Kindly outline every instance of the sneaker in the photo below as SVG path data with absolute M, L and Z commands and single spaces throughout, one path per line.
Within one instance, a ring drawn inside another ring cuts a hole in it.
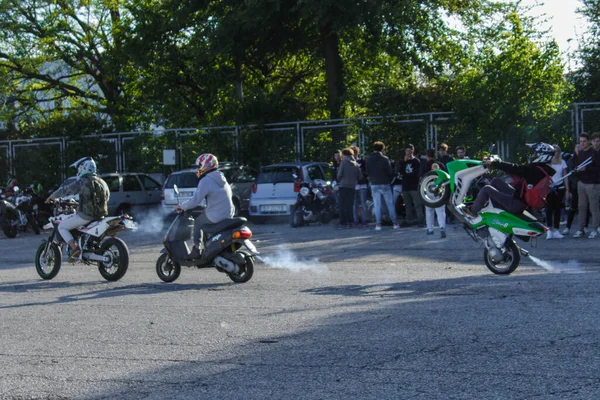
M 584 232 L 582 230 L 578 230 L 573 236 L 573 238 L 580 238 L 584 236 Z
M 595 230 L 593 230 L 588 236 L 589 239 L 593 239 L 597 237 L 598 236 L 598 232 Z
M 546 240 L 553 239 L 554 237 L 552 229 L 547 231 Z
M 433 235 L 434 233 L 434 231 L 432 230 L 427 230 L 426 235 Z
M 382 228 L 381 224 L 376 224 L 375 230 L 377 231 L 381 231 L 382 229 Z
M 73 263 L 76 262 L 81 254 L 81 250 L 78 246 L 75 250 L 73 250 L 68 260 L 69 263 Z
M 401 226 L 397 223 L 395 223 L 394 222 L 393 227 L 394 230 L 398 230 L 400 227 Z
M 465 205 L 466 204 L 462 204 L 455 208 L 464 215 L 470 218 L 476 218 L 477 216 L 477 214 L 472 211 L 469 206 Z
M 446 238 L 446 230 L 443 228 L 441 228 L 440 233 L 440 235 L 442 239 Z
M 561 235 L 569 235 L 570 231 L 570 229 L 568 228 L 564 228 L 561 233 L 563 234 Z
M 201 253 L 198 248 L 199 247 L 194 246 L 191 251 L 188 257 L 191 259 L 194 259 L 201 258 Z
M 562 239 L 565 237 L 557 230 L 553 232 L 553 235 L 552 233 L 554 239 Z

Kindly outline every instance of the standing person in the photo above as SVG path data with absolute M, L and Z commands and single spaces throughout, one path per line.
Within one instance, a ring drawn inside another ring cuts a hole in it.
M 435 216 L 437 215 L 438 224 L 440 228 L 440 232 L 441 238 L 446 238 L 446 214 L 445 210 L 446 206 L 443 205 L 434 209 L 425 205 L 425 213 L 427 229 L 427 235 L 434 235 L 434 226 Z M 420 176 L 421 177 L 431 171 L 440 169 L 440 163 L 435 158 L 435 153 L 434 149 L 428 149 L 426 152 L 426 162 L 421 165 L 422 166 Z
M 357 164 L 361 171 L 362 177 L 356 182 L 353 207 L 353 218 L 354 226 L 359 227 L 361 226 L 361 219 L 362 221 L 362 226 L 367 228 L 368 224 L 367 220 L 368 214 L 367 206 L 368 188 L 368 178 L 366 172 L 366 163 L 364 159 L 360 157 L 360 149 L 354 145 L 349 147 L 353 151 L 354 159 L 356 160 Z M 362 211 L 359 219 L 358 210 L 360 206 Z
M 108 186 L 104 180 L 96 175 L 97 169 L 96 164 L 92 157 L 85 157 L 78 160 L 69 166 L 77 168 L 77 179 L 71 183 L 55 191 L 46 199 L 45 203 L 52 203 L 58 198 L 70 195 L 79 195 L 79 207 L 77 212 L 70 214 L 63 219 L 58 226 L 59 233 L 71 249 L 71 254 L 67 262 L 74 262 L 81 256 L 81 250 L 70 231 L 80 227 L 88 223 L 94 219 L 103 217 L 108 215 L 108 203 L 110 196 L 110 192 Z
M 580 148 L 576 156 L 575 166 L 577 166 L 587 159 L 592 157 L 592 163 L 577 172 L 579 180 L 577 188 L 578 195 L 579 223 L 579 229 L 572 237 L 579 238 L 584 236 L 587 209 L 591 212 L 592 220 L 592 229 L 588 237 L 593 240 L 598 234 L 598 228 L 600 224 L 600 184 L 598 186 L 600 170 L 600 162 L 598 153 L 590 145 L 589 134 L 582 133 L 579 140 Z
M 406 211 L 406 220 L 403 224 L 403 226 L 410 226 L 414 224 L 422 225 L 424 220 L 422 199 L 418 191 L 420 165 L 421 161 L 416 157 L 414 155 L 414 147 L 412 144 L 408 144 L 405 149 L 404 159 L 399 164 L 399 171 L 401 171 L 403 178 L 403 195 Z
M 332 155 L 333 159 L 331 163 L 332 168 L 333 180 L 337 182 L 337 174 L 341 160 L 342 154 L 343 153 L 339 150 L 335 150 Z
M 448 149 L 448 145 L 445 143 L 441 143 L 438 147 L 438 164 L 442 164 L 441 165 L 446 172 L 447 170 L 446 164 L 449 162 L 454 161 L 454 158 L 448 154 L 447 155 Z
M 375 230 L 381 230 L 382 214 L 382 201 L 385 201 L 388 210 L 389 216 L 393 223 L 393 229 L 396 230 L 399 228 L 390 184 L 394 176 L 389 158 L 384 155 L 385 146 L 382 142 L 378 141 L 373 143 L 373 153 L 366 159 L 366 170 L 371 188 L 373 199 L 376 218 L 376 226 Z
M 355 187 L 358 180 L 362 178 L 362 173 L 358 165 L 354 159 L 354 154 L 353 150 L 349 148 L 342 149 L 342 158 L 338 172 L 337 177 L 339 183 L 340 205 L 340 216 L 338 229 L 345 228 L 350 228 L 353 218 L 353 208 L 355 196 Z
M 195 218 L 193 232 L 193 237 L 194 245 L 188 258 L 193 259 L 200 258 L 204 249 L 202 241 L 203 233 L 203 227 L 210 224 L 215 224 L 229 218 L 233 218 L 235 211 L 232 199 L 232 190 L 223 173 L 217 170 L 218 166 L 218 159 L 212 154 L 206 153 L 199 156 L 196 160 L 195 164 L 198 168 L 197 175 L 199 179 L 197 188 L 192 198 L 174 207 L 178 212 L 193 209 L 200 205 L 205 198 L 206 200 L 206 206 L 201 214 Z
M 467 157 L 466 154 L 466 150 L 464 146 L 457 146 L 456 151 L 456 158 L 459 160 L 465 159 L 469 159 L 468 155 Z
M 546 225 L 550 228 L 547 232 L 546 239 L 561 239 L 565 237 L 559 232 L 561 211 L 565 195 L 569 197 L 569 187 L 565 179 L 563 180 L 551 191 L 547 197 L 546 214 Z M 561 148 L 557 145 L 553 145 L 554 150 L 554 154 L 550 163 L 555 172 L 551 179 L 555 182 L 559 181 L 564 175 L 565 177 L 568 168 L 567 164 L 562 158 Z

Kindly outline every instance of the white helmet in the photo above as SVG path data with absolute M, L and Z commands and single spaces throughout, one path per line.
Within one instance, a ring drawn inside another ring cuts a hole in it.
M 534 154 L 532 158 L 531 163 L 547 163 L 551 161 L 555 152 L 554 146 L 546 143 L 540 142 L 538 143 L 527 143 L 526 145 L 532 150 Z
M 97 170 L 96 164 L 92 157 L 83 157 L 69 166 L 77 169 L 77 177 L 80 178 L 86 175 L 91 174 L 95 174 Z

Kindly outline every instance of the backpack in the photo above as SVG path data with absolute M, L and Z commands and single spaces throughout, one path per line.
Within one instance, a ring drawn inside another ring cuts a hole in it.
M 525 202 L 533 209 L 539 211 L 546 205 L 546 201 L 547 197 L 551 190 L 552 178 L 542 167 L 538 166 L 539 169 L 544 173 L 545 177 L 541 180 L 534 186 L 531 189 L 526 183 L 522 186 L 527 188 L 524 197 Z
M 94 176 L 90 179 L 91 186 L 90 189 L 90 197 L 88 201 L 88 211 L 89 215 L 96 218 L 101 217 L 108 215 L 107 204 L 108 200 L 106 196 L 106 192 L 102 181 L 100 177 Z

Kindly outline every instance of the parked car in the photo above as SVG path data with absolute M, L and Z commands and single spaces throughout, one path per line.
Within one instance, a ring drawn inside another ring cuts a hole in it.
M 116 173 L 106 173 L 98 175 L 108 184 L 110 195 L 108 206 L 109 214 L 113 215 L 130 214 L 138 214 L 143 209 L 137 206 L 149 207 L 158 206 L 161 202 L 161 197 L 162 187 L 154 178 L 144 173 L 128 172 Z
M 161 196 L 162 186 L 153 178 L 146 173 L 127 172 L 119 173 L 115 172 L 111 173 L 98 174 L 108 185 L 110 192 L 108 207 L 109 214 L 114 215 L 129 214 L 136 215 L 149 206 L 158 206 L 161 201 Z M 59 187 L 67 186 L 77 178 L 73 176 L 66 179 Z M 78 200 L 78 195 L 68 196 Z
M 253 187 L 249 207 L 249 216 L 254 223 L 263 223 L 269 217 L 290 215 L 292 206 L 296 203 L 301 186 L 301 182 L 316 183 L 320 180 L 322 184 L 333 180 L 331 165 L 324 162 L 287 162 L 262 167 Z
M 247 211 L 252 187 L 256 179 L 257 171 L 247 166 L 231 162 L 220 162 L 218 170 L 222 172 L 230 185 L 232 190 L 232 200 L 235 207 L 235 215 L 238 216 L 243 212 Z M 196 174 L 198 168 L 190 168 L 175 172 L 169 175 L 165 181 L 163 188 L 162 203 L 164 210 L 174 212 L 174 206 L 178 203 L 173 189 L 175 184 L 178 186 L 180 203 L 192 197 L 197 187 L 199 179 Z M 201 208 L 192 213 L 197 214 Z

